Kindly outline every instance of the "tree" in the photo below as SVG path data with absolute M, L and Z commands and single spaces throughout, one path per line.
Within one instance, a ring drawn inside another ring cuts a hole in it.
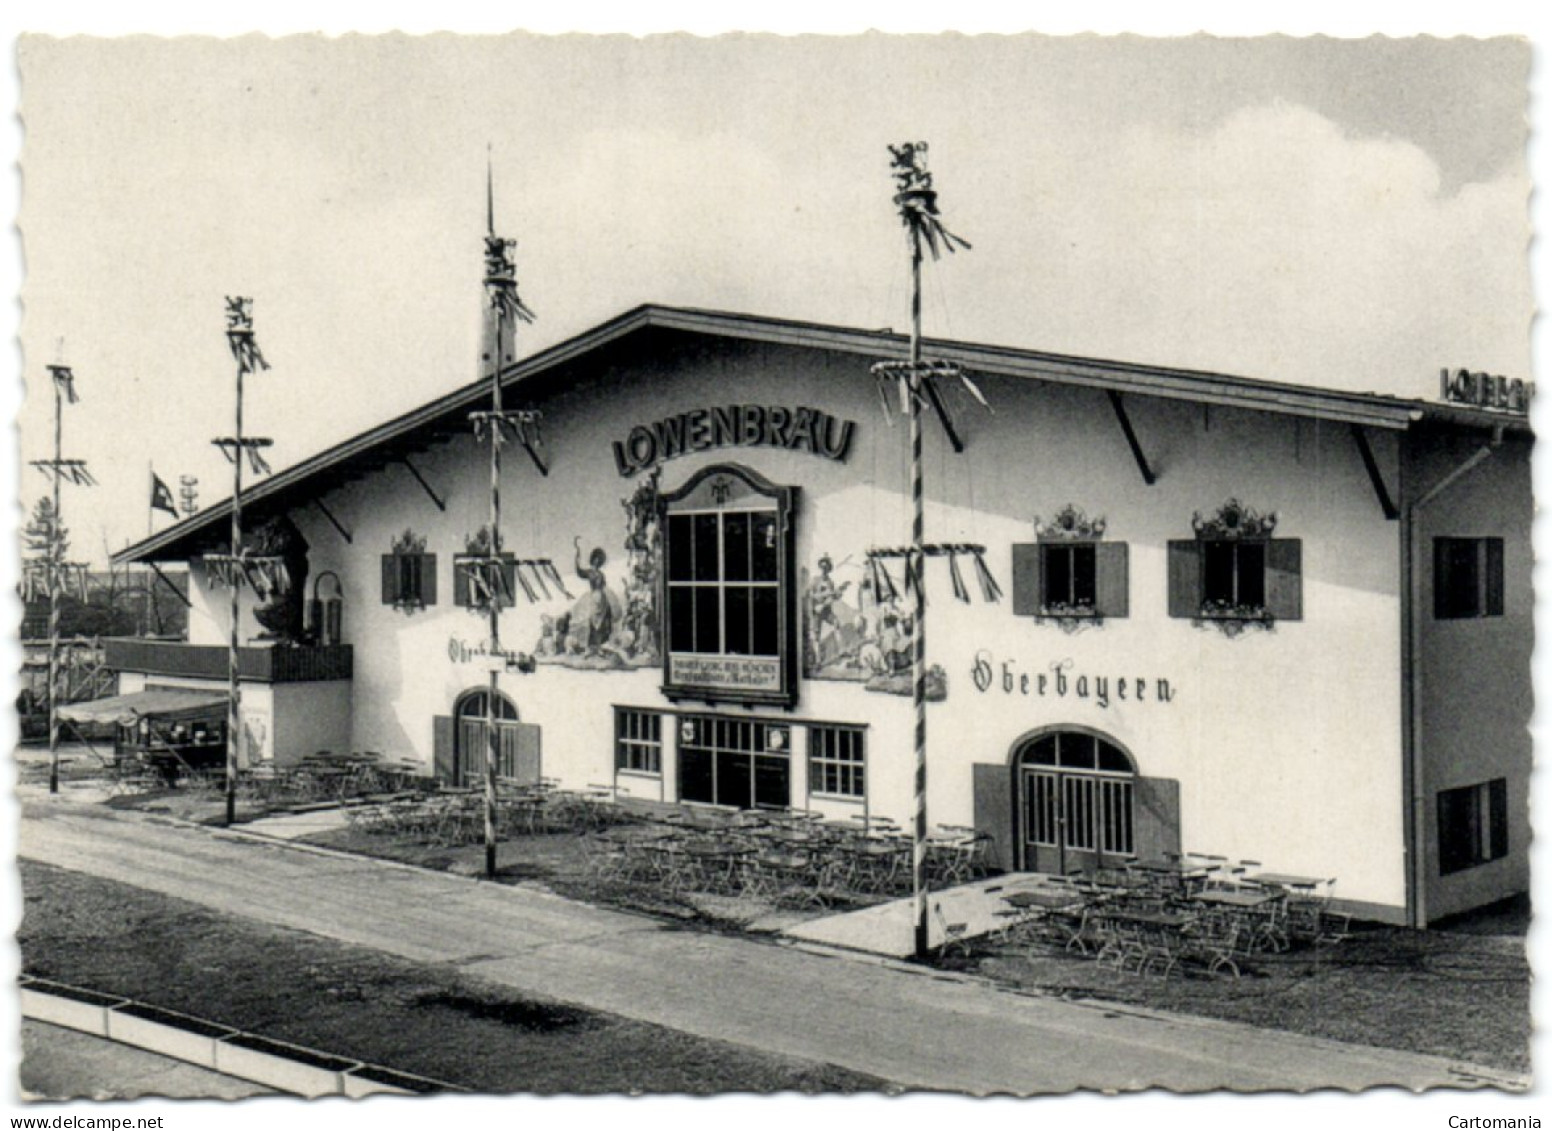
M 64 560 L 69 548 L 69 529 L 59 522 L 51 499 L 47 495 L 39 498 L 33 509 L 32 516 L 23 530 L 24 543 L 29 556 L 41 561 L 48 561 L 54 552 L 56 540 L 58 557 Z

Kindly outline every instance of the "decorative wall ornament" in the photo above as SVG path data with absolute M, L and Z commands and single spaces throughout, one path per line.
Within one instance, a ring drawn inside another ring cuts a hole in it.
M 1070 635 L 1075 634 L 1087 628 L 1101 628 L 1104 623 L 1104 618 L 1093 605 L 1071 604 L 1060 602 L 1042 604 L 1039 612 L 1034 618 L 1036 624 L 1054 623 L 1062 632 Z
M 1203 603 L 1198 617 L 1191 619 L 1195 627 L 1215 627 L 1231 640 L 1249 629 L 1271 632 L 1275 627 L 1275 618 L 1266 608 L 1257 606 L 1235 605 L 1226 601 L 1208 601 Z
M 391 545 L 391 553 L 397 556 L 419 555 L 426 552 L 427 539 L 423 536 L 416 536 L 409 527 L 402 534 L 394 538 Z
M 1246 506 L 1231 496 L 1213 516 L 1204 519 L 1199 511 L 1193 514 L 1192 524 L 1198 539 L 1207 540 L 1241 540 L 1271 537 L 1278 520 L 1275 511 L 1264 515 Z
M 1043 523 L 1038 515 L 1033 519 L 1037 540 L 1097 540 L 1104 537 L 1107 521 L 1102 515 L 1089 520 L 1085 512 L 1070 503 L 1061 509 L 1050 523 Z

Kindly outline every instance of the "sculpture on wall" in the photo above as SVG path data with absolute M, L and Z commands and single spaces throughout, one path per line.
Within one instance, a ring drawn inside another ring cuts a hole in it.
M 286 515 L 280 515 L 265 522 L 246 537 L 244 548 L 248 555 L 261 558 L 279 558 L 284 568 L 275 572 L 275 583 L 262 588 L 255 582 L 256 596 L 262 601 L 254 609 L 254 618 L 264 630 L 259 638 L 300 643 L 304 633 L 304 607 L 305 585 L 309 569 L 307 554 L 309 547 L 306 539 Z

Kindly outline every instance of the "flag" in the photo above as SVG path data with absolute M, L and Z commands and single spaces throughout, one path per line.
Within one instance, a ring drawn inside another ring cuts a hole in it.
M 178 514 L 170 488 L 152 471 L 151 478 L 150 510 L 162 510 L 177 518 Z

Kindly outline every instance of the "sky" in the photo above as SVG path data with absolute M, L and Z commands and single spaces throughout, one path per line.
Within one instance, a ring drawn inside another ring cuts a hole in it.
M 929 270 L 925 327 L 933 334 L 1340 387 L 1432 396 L 1441 364 L 1529 377 L 1525 46 L 1412 38 L 1418 33 L 1537 36 L 1532 112 L 1546 120 L 1545 18 L 1510 0 L 1394 5 L 1348 0 L 1283 3 L 880 3 L 495 5 L 483 2 L 215 5 L 18 0 L 0 13 L 9 43 L 23 31 L 127 33 L 455 30 L 618 31 L 1020 31 L 1238 35 L 1387 32 L 1401 40 L 1212 42 L 1093 39 L 632 42 L 285 41 L 22 45 L 20 76 L 0 75 L 10 116 L 0 127 L 14 166 L 0 188 L 21 224 L 0 267 L 25 304 L 0 305 L 0 336 L 16 335 L 8 371 L 37 387 L 50 361 L 74 366 L 82 401 L 66 410 L 66 454 L 88 457 L 102 485 L 66 494 L 78 551 L 95 556 L 145 534 L 148 463 L 169 483 L 196 474 L 206 504 L 225 497 L 230 471 L 207 441 L 231 430 L 233 373 L 222 334 L 222 295 L 252 294 L 260 343 L 275 368 L 250 382 L 248 430 L 274 437 L 276 469 L 475 378 L 486 144 L 493 150 L 499 227 L 515 239 L 523 298 L 541 317 L 519 346 L 536 351 L 641 302 L 681 303 L 873 327 L 906 325 L 905 249 L 890 207 L 886 143 L 928 138 L 945 217 L 975 248 Z M 1040 1113 L 1102 1126 L 1240 1127 L 1249 1113 L 1261 1128 L 1445 1123 L 1447 1116 L 1539 1114 L 1540 1099 L 1440 1095 L 1197 1100 L 1079 1098 L 1041 1105 Z M 1028 1106 L 915 1096 L 908 1105 L 727 1100 L 607 1110 L 650 1125 L 776 1125 L 878 1116 L 909 1126 L 1028 1124 Z M 21 460 L 48 455 L 52 400 L 0 383 Z M 115 1114 L 217 1115 L 224 1125 L 272 1126 L 277 1108 L 142 1105 Z M 0 466 L 0 480 L 29 507 L 47 484 L 29 467 Z M 0 994 L 0 1044 L 15 1063 L 12 999 Z M 338 1120 L 338 1110 L 289 1104 L 287 1121 Z M 404 1107 L 372 1108 L 372 1121 L 408 1124 Z M 560 1108 L 573 1119 L 622 1100 Z M 1538 904 L 1550 862 L 1535 851 Z M 0 831 L 9 836 L 15 807 L 0 804 Z
M 223 295 L 252 295 L 258 340 L 273 369 L 248 382 L 245 431 L 273 438 L 276 470 L 476 378 L 487 151 L 495 179 L 497 228 L 515 240 L 521 294 L 540 319 L 518 339 L 520 355 L 553 344 L 645 301 L 870 327 L 907 326 L 907 257 L 892 203 L 886 143 L 926 139 L 945 218 L 975 249 L 929 267 L 924 315 L 928 334 L 1340 388 L 1432 397 L 1441 365 L 1530 377 L 1526 132 L 1529 47 L 1524 41 L 902 36 L 319 38 L 21 40 L 23 351 L 29 393 L 19 417 L 23 459 L 48 457 L 54 409 L 43 366 L 69 363 L 82 401 L 65 409 L 65 456 L 87 458 L 100 487 L 68 492 L 75 552 L 99 557 L 147 534 L 150 470 L 172 486 L 192 474 L 206 505 L 229 494 L 230 470 L 208 440 L 232 430 L 234 377 L 223 334 Z M 42 475 L 28 470 L 23 501 L 46 490 Z

